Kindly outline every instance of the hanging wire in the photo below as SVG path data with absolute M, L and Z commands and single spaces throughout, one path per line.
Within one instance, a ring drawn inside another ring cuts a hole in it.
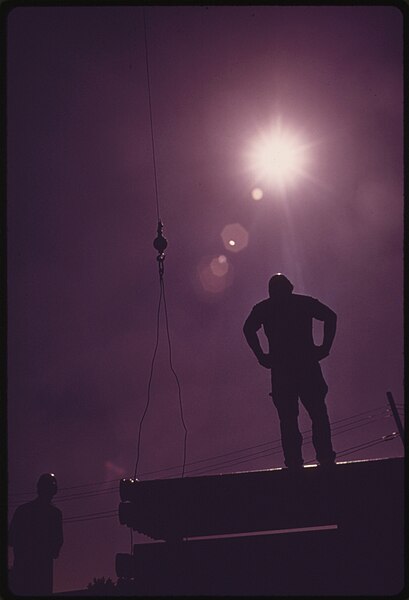
M 169 361 L 171 370 L 175 377 L 178 389 L 178 395 L 180 411 L 181 419 L 184 430 L 184 450 L 183 454 L 182 477 L 183 478 L 185 474 L 186 459 L 187 445 L 187 439 L 188 431 L 185 423 L 183 409 L 182 401 L 181 388 L 179 380 L 177 375 L 173 367 L 172 360 L 172 351 L 170 335 L 168 317 L 167 306 L 166 302 L 165 287 L 164 278 L 162 275 L 161 281 L 163 292 L 163 297 L 165 313 L 165 319 L 167 336 L 169 353 Z
M 159 274 L 160 292 L 157 312 L 156 329 L 156 342 L 153 356 L 151 364 L 151 368 L 148 386 L 148 396 L 146 405 L 139 426 L 137 451 L 137 455 L 134 473 L 134 478 L 136 480 L 140 454 L 140 445 L 142 425 L 148 409 L 150 401 L 150 394 L 155 360 L 159 344 L 160 314 L 161 305 L 163 300 L 165 316 L 165 322 L 169 353 L 170 368 L 176 380 L 178 391 L 179 406 L 180 410 L 182 424 L 184 429 L 184 449 L 183 454 L 182 477 L 184 477 L 185 473 L 187 442 L 187 438 L 188 432 L 184 418 L 183 409 L 181 388 L 179 379 L 173 366 L 172 357 L 172 349 L 165 291 L 163 260 L 163 254 L 158 259 L 159 265 Z
M 156 207 L 158 223 L 158 236 L 154 242 L 154 247 L 158 250 L 158 254 L 157 258 L 159 270 L 160 290 L 159 301 L 157 315 L 157 324 L 156 343 L 152 360 L 150 376 L 148 386 L 148 399 L 139 426 L 137 451 L 137 455 L 134 473 L 134 479 L 136 479 L 140 455 L 140 445 L 142 424 L 146 415 L 149 406 L 151 385 L 155 360 L 159 342 L 159 334 L 160 312 L 162 297 L 164 302 L 166 329 L 168 342 L 170 367 L 172 372 L 175 376 L 178 388 L 178 393 L 182 424 L 185 431 L 184 442 L 184 449 L 182 473 L 183 478 L 186 460 L 187 429 L 184 419 L 180 383 L 172 363 L 172 352 L 167 309 L 165 296 L 164 273 L 164 262 L 165 256 L 164 251 L 167 246 L 167 242 L 162 234 L 163 226 L 160 215 L 157 171 L 153 119 L 149 62 L 149 56 L 147 36 L 147 25 L 145 7 L 143 7 L 144 38 L 146 70 L 148 89 L 150 122 L 152 157 L 154 173 L 155 191 Z
M 137 454 L 135 467 L 134 474 L 134 479 L 136 479 L 140 455 L 140 446 L 142 425 L 146 415 L 149 406 L 150 400 L 151 386 L 154 369 L 154 365 L 156 357 L 158 347 L 159 343 L 160 319 L 160 311 L 163 294 L 163 288 L 161 283 L 160 290 L 156 322 L 156 341 L 153 355 L 151 363 L 150 375 L 148 385 L 147 396 L 147 400 L 145 408 L 139 424 L 138 438 L 137 449 Z

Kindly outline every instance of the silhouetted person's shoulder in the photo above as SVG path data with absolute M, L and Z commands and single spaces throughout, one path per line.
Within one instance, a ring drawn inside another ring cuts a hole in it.
M 268 314 L 277 307 L 286 307 L 290 306 L 297 310 L 310 311 L 314 317 L 327 308 L 326 305 L 321 302 L 316 298 L 310 296 L 292 293 L 282 304 L 278 304 L 273 298 L 267 298 L 254 305 L 252 310 L 258 315 Z
M 269 299 L 265 299 L 259 302 L 253 306 L 253 311 L 259 312 L 261 313 L 264 311 L 269 309 L 269 306 L 271 310 L 271 299 L 267 298 Z
M 44 504 L 39 501 L 39 498 L 19 506 L 15 511 L 9 531 L 9 543 L 14 547 L 17 552 L 24 551 L 29 546 L 34 546 L 41 551 L 42 543 L 46 542 L 47 550 L 49 545 L 54 546 L 54 543 L 48 538 L 57 536 L 59 542 L 62 519 L 62 513 L 60 509 L 51 504 Z
M 40 502 L 38 498 L 21 505 L 17 507 L 14 514 L 15 518 L 31 517 L 31 516 L 39 513 L 40 512 L 44 512 L 57 518 L 62 517 L 62 513 L 60 509 L 56 506 L 52 504 L 44 504 Z
M 322 312 L 326 310 L 328 307 L 316 298 L 310 296 L 292 293 L 291 297 L 291 301 L 294 305 L 296 309 L 310 312 L 312 316 L 316 318 L 320 318 Z

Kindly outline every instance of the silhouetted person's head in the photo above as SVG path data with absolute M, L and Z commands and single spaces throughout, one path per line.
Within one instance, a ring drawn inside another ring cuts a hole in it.
M 54 496 L 57 492 L 57 481 L 55 475 L 51 473 L 46 473 L 41 475 L 37 483 L 37 492 L 40 499 L 49 502 Z
M 269 283 L 269 294 L 270 298 L 277 299 L 284 299 L 288 298 L 291 294 L 293 290 L 293 286 L 286 276 L 280 273 L 277 273 L 270 278 Z

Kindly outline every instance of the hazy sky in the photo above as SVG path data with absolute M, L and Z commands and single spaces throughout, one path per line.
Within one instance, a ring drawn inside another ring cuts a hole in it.
M 403 112 L 402 15 L 396 7 L 159 6 L 146 8 L 153 123 L 160 212 L 169 244 L 164 262 L 173 365 L 179 377 L 188 432 L 187 463 L 240 450 L 236 454 L 188 466 L 187 473 L 202 474 L 283 466 L 278 420 L 269 394 L 269 372 L 260 367 L 245 342 L 241 327 L 253 305 L 267 296 L 267 281 L 274 272 L 285 272 L 298 292 L 318 298 L 338 313 L 338 331 L 330 357 L 321 363 L 329 388 L 327 402 L 338 460 L 402 456 L 404 450 L 399 438 L 358 449 L 397 430 L 387 413 L 386 390 L 403 404 L 403 301 L 402 297 L 403 193 Z M 117 510 L 119 495 L 112 479 L 133 475 L 139 423 L 147 398 L 147 387 L 155 342 L 159 284 L 154 240 L 157 225 L 142 7 L 67 7 L 16 7 L 8 17 L 7 97 L 8 155 L 8 343 L 9 489 L 13 506 L 32 497 L 40 473 L 55 472 L 61 489 L 89 483 L 94 485 L 60 491 L 55 500 L 65 517 Z M 141 437 L 140 479 L 180 475 L 184 447 L 177 386 L 169 365 L 165 326 L 162 312 L 160 342 L 152 383 L 151 398 Z M 99 519 L 65 524 L 65 544 L 55 567 L 55 591 L 83 588 L 95 576 L 114 576 L 114 553 L 129 551 L 129 534 L 114 515 Z M 301 141 L 305 169 L 281 191 L 250 169 L 249 151 L 279 123 L 284 133 Z M 261 445 L 271 453 L 242 463 L 225 461 L 249 458 Z M 304 460 L 314 459 L 313 448 L 306 438 Z M 301 430 L 310 430 L 310 422 L 301 408 Z M 256 186 L 264 193 L 259 201 L 251 196 Z M 101 492 L 94 496 L 66 497 L 89 491 Z M 177 469 L 150 474 L 177 465 Z

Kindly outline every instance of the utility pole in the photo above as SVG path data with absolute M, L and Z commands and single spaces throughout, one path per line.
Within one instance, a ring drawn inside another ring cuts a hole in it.
M 404 443 L 404 431 L 401 420 L 396 407 L 395 402 L 393 398 L 392 393 L 388 391 L 386 393 L 392 413 L 395 420 L 396 424 L 402 443 L 403 445 Z

